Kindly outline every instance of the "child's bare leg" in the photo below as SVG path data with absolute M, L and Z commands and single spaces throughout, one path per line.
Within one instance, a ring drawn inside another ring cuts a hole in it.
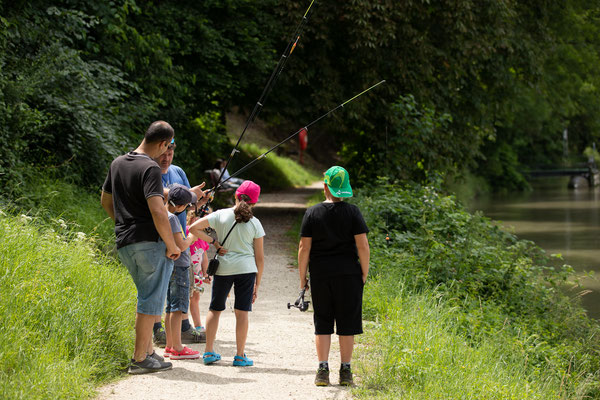
M 340 351 L 341 363 L 350 363 L 352 357 L 354 342 L 354 335 L 341 335 L 337 337 L 339 338 Z
M 245 351 L 245 346 L 247 338 L 248 330 L 248 311 L 244 311 L 235 309 L 236 323 L 236 335 L 237 355 L 243 358 Z
M 171 314 L 170 312 L 165 314 L 165 323 L 166 343 L 166 347 L 171 348 L 173 347 L 173 337 L 171 328 L 170 324 L 172 313 Z
M 192 316 L 193 324 L 194 327 L 198 327 L 202 326 L 200 314 L 199 299 L 200 301 L 200 294 L 198 291 L 194 290 L 190 298 L 189 308 L 191 316 Z
M 214 352 L 214 344 L 218 328 L 221 311 L 209 310 L 207 314 L 206 321 L 206 343 L 205 352 Z
M 181 340 L 181 331 L 182 311 L 176 311 L 171 313 L 170 321 L 169 323 L 171 334 L 171 339 L 172 347 L 175 351 L 180 352 L 184 349 Z M 167 336 L 167 340 L 169 340 L 169 336 Z
M 331 335 L 315 335 L 315 339 L 318 361 L 328 361 L 329 354 L 331 342 Z M 341 346 L 341 340 L 340 342 L 340 348 Z

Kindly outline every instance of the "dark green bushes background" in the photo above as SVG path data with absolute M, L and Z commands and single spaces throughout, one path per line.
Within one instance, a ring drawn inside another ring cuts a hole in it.
M 427 170 L 440 168 L 457 177 L 468 170 L 486 178 L 494 187 L 524 188 L 523 167 L 562 162 L 562 131 L 568 129 L 571 154 L 579 154 L 599 137 L 600 35 L 600 5 L 576 0 L 537 3 L 499 0 L 443 2 L 343 1 L 316 2 L 311 19 L 261 115 L 284 135 L 383 78 L 388 82 L 313 128 L 316 135 L 325 135 L 324 146 L 308 147 L 319 159 L 341 150 L 341 162 L 349 165 L 353 175 L 366 183 L 379 175 L 384 162 L 394 167 L 387 170 L 392 177 L 422 180 Z M 234 105 L 245 111 L 253 106 L 281 52 L 309 2 L 227 0 L 138 2 L 131 0 L 89 2 L 81 0 L 1 2 L 0 13 L 0 180 L 9 196 L 32 165 L 54 167 L 77 184 L 98 187 L 111 158 L 135 146 L 151 120 L 166 119 L 175 127 L 179 146 L 178 161 L 196 182 L 217 157 L 229 154 L 230 147 L 224 135 L 224 116 Z
M 277 28 L 264 12 L 271 4 L 241 1 L 169 2 L 145 2 L 138 5 L 132 0 L 115 2 L 62 1 L 4 2 L 0 7 L 0 139 L 4 144 L 0 152 L 0 181 L 9 188 L 7 197 L 18 197 L 20 188 L 14 184 L 25 178 L 31 166 L 55 168 L 63 176 L 79 184 L 99 187 L 111 158 L 136 146 L 150 122 L 163 118 L 175 126 L 180 163 L 189 167 L 192 178 L 203 178 L 202 171 L 213 165 L 214 157 L 229 151 L 224 132 L 224 112 L 234 104 L 245 105 L 245 96 L 253 96 L 261 89 L 254 86 L 256 81 L 260 82 L 271 67 L 273 41 L 266 37 L 258 38 L 260 31 L 275 34 Z

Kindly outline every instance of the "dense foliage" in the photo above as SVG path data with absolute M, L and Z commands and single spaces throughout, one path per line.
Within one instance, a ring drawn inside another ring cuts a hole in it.
M 470 169 L 499 187 L 525 187 L 521 173 L 524 165 L 554 164 L 563 158 L 561 136 L 567 128 L 572 154 L 578 154 L 599 136 L 599 83 L 600 7 L 592 1 L 533 2 L 497 0 L 453 2 L 340 0 L 314 3 L 312 16 L 298 45 L 263 111 L 264 117 L 281 128 L 282 135 L 297 128 L 356 93 L 384 78 L 388 82 L 313 128 L 310 150 L 316 153 L 341 150 L 342 159 L 363 182 L 377 177 L 384 162 L 401 167 L 392 176 L 420 180 L 429 169 L 440 168 L 457 175 Z M 32 164 L 56 167 L 76 182 L 97 186 L 111 158 L 136 144 L 148 123 L 161 118 L 173 123 L 179 142 L 178 163 L 184 166 L 194 182 L 203 178 L 202 171 L 230 151 L 224 132 L 224 115 L 234 106 L 247 111 L 260 94 L 270 72 L 309 2 L 231 0 L 138 2 L 131 0 L 89 2 L 81 0 L 42 1 L 17 1 L 0 3 L 0 138 L 4 144 L 0 154 L 0 178 L 3 183 L 22 179 Z M 425 136 L 414 135 L 413 127 L 426 123 Z M 387 153 L 388 144 L 403 147 Z
M 342 156 L 355 175 L 367 180 L 385 174 L 381 172 L 384 160 L 381 150 L 394 132 L 402 136 L 404 157 L 389 156 L 388 163 L 404 162 L 408 155 L 418 154 L 407 169 L 415 171 L 424 147 L 433 147 L 431 152 L 447 158 L 442 162 L 450 173 L 459 174 L 469 169 L 485 177 L 496 187 L 520 188 L 526 185 L 521 174 L 524 166 L 562 162 L 562 132 L 568 128 L 572 154 L 579 154 L 600 135 L 597 128 L 600 121 L 598 87 L 600 75 L 598 57 L 600 46 L 599 26 L 600 8 L 596 2 L 573 0 L 542 2 L 492 0 L 481 1 L 463 0 L 453 2 L 340 0 L 320 3 L 303 40 L 303 53 L 290 69 L 292 79 L 278 97 L 281 105 L 277 112 L 307 120 L 315 108 L 326 109 L 340 100 L 382 79 L 387 79 L 386 85 L 338 115 L 326 129 L 337 133 L 337 144 L 352 147 Z M 421 109 L 452 117 L 441 126 L 434 125 L 439 140 L 432 144 L 428 137 L 414 137 L 403 118 L 414 118 L 419 123 L 427 120 L 403 112 L 410 94 Z M 283 2 L 283 17 L 290 19 L 302 6 L 295 2 Z M 410 178 L 419 179 L 423 173 L 418 172 Z
M 378 176 L 427 182 L 442 172 L 457 176 L 470 169 L 498 187 L 524 188 L 523 167 L 560 162 L 563 156 L 562 134 L 567 129 L 571 154 L 577 154 L 600 137 L 600 59 L 600 6 L 595 2 L 576 0 L 530 2 L 522 0 L 392 1 L 338 0 L 316 3 L 309 24 L 262 114 L 284 136 L 382 78 L 388 82 L 310 129 L 309 152 L 337 152 L 353 176 L 370 187 L 357 198 L 372 230 L 373 282 L 367 286 L 365 314 L 375 321 L 371 346 L 374 361 L 364 387 L 409 393 L 413 389 L 425 398 L 454 397 L 541 398 L 599 398 L 600 347 L 597 326 L 562 289 L 571 274 L 568 267 L 558 271 L 545 267 L 544 254 L 536 247 L 502 231 L 480 215 L 468 215 L 452 197 L 442 195 L 437 187 L 373 184 Z M 101 250 L 112 237 L 112 226 L 98 205 L 97 189 L 112 158 L 136 145 L 149 122 L 165 118 L 176 128 L 177 163 L 185 168 L 192 184 L 203 179 L 203 171 L 231 150 L 225 132 L 225 114 L 234 108 L 247 111 L 257 99 L 290 34 L 310 2 L 266 0 L 145 1 L 0 1 L 0 197 L 41 217 L 37 221 L 0 217 L 0 298 L 4 304 L 0 334 L 0 383 L 3 397 L 87 396 L 94 384 L 114 375 L 127 361 L 131 338 L 132 283 Z M 247 175 L 273 188 L 314 180 L 285 158 L 270 157 Z M 232 166 L 234 170 L 264 150 L 245 144 Z M 64 221 L 77 220 L 75 228 Z
M 272 54 L 272 41 L 265 37 L 257 38 L 260 31 L 275 34 L 274 20 L 262 10 L 269 9 L 270 2 L 255 3 L 244 1 L 165 2 L 136 4 L 133 0 L 114 2 L 90 2 L 78 0 L 3 3 L 0 7 L 0 138 L 4 144 L 0 154 L 0 175 L 3 185 L 23 179 L 31 165 L 54 167 L 77 183 L 99 185 L 109 162 L 116 155 L 137 145 L 144 131 L 152 120 L 167 119 L 176 129 L 181 164 L 190 166 L 190 177 L 200 179 L 203 169 L 211 167 L 215 156 L 228 151 L 224 134 L 224 112 L 235 104 L 244 104 L 244 94 L 253 95 L 261 89 L 254 86 L 268 71 Z M 11 191 L 19 189 L 14 185 L 8 185 Z
M 468 214 L 452 196 L 445 196 L 432 186 L 403 187 L 382 182 L 379 186 L 361 192 L 356 199 L 371 230 L 373 289 L 367 289 L 365 313 L 368 318 L 380 322 L 383 330 L 389 331 L 387 324 L 395 324 L 395 310 L 412 309 L 414 302 L 406 296 L 424 293 L 429 300 L 423 300 L 435 308 L 432 298 L 439 298 L 444 309 L 430 312 L 444 316 L 443 330 L 476 348 L 487 348 L 493 343 L 497 355 L 509 360 L 518 359 L 529 380 L 554 382 L 567 398 L 597 397 L 599 393 L 600 347 L 598 323 L 588 318 L 576 299 L 564 292 L 572 271 L 568 265 L 558 270 L 547 267 L 544 253 L 531 242 L 523 241 L 500 229 L 484 216 Z M 428 374 L 428 370 L 418 371 L 416 382 L 406 383 L 403 368 L 393 366 L 399 361 L 390 356 L 380 368 L 389 375 L 389 379 L 409 385 L 418 385 L 418 376 Z M 377 341 L 393 348 L 387 350 L 408 357 L 413 355 L 401 353 L 403 342 L 390 341 Z M 400 318 L 411 319 L 412 310 Z M 431 347 L 424 342 L 422 348 Z M 396 332 L 400 337 L 406 333 Z

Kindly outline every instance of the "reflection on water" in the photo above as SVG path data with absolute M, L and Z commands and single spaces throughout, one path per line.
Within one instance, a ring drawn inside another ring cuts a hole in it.
M 534 191 L 527 193 L 511 194 L 507 196 L 494 195 L 486 198 L 478 199 L 468 206 L 472 211 L 480 210 L 487 216 L 499 222 L 507 229 L 521 238 L 531 240 L 550 254 L 561 254 L 564 260 L 559 263 L 570 264 L 577 271 L 593 271 L 600 272 L 600 188 L 567 189 L 568 178 L 543 178 L 533 182 Z M 583 302 L 591 317 L 600 318 L 600 281 L 586 277 L 582 281 L 585 288 L 593 291 L 584 297 Z

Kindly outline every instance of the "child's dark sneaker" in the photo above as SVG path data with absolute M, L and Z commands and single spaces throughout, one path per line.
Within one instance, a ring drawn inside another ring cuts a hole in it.
M 153 336 L 153 343 L 158 346 L 161 347 L 165 347 L 166 345 L 166 333 L 163 327 L 161 329 L 154 333 Z
M 343 386 L 352 386 L 353 384 L 353 377 L 352 372 L 350 367 L 344 367 L 340 369 L 339 376 L 339 384 Z
M 149 355 L 150 357 L 155 359 L 156 360 L 160 362 L 164 362 L 164 358 L 154 351 L 153 353 Z
M 206 333 L 204 332 L 199 332 L 195 329 L 191 327 L 189 329 L 181 333 L 181 340 L 183 344 L 201 343 L 205 343 L 206 341 Z
M 318 386 L 327 386 L 330 384 L 329 375 L 329 369 L 323 368 L 319 368 L 316 375 L 315 380 L 315 385 Z
M 171 369 L 173 363 L 161 362 L 155 359 L 148 355 L 143 361 L 137 362 L 133 358 L 129 367 L 128 373 L 133 375 L 150 373 L 155 372 Z

